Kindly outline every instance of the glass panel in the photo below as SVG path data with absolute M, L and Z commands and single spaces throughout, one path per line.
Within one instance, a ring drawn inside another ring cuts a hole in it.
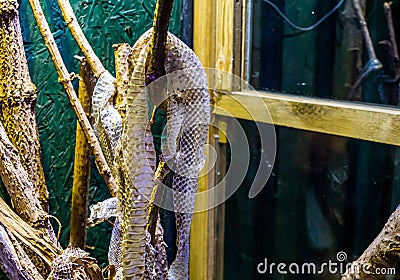
M 276 127 L 278 150 L 273 172 L 263 190 L 253 199 L 247 197 L 260 163 L 266 159 L 255 122 L 239 120 L 249 141 L 250 153 L 249 167 L 246 176 L 239 189 L 225 203 L 225 212 L 224 279 L 339 279 L 339 272 L 344 273 L 345 265 L 356 259 L 379 233 L 390 214 L 400 202 L 399 168 L 400 156 L 397 147 L 341 137 L 280 127 Z M 318 273 L 302 274 L 290 273 L 286 276 L 277 272 L 277 263 L 296 264 L 301 268 L 303 264 L 314 263 Z M 332 273 L 326 266 L 322 274 L 318 274 L 322 264 L 330 261 L 337 264 L 336 273 Z M 275 267 L 263 274 L 258 271 L 257 267 L 266 261 L 269 266 L 275 262 Z M 232 119 L 225 119 L 227 123 L 228 139 L 235 142 L 235 137 L 228 137 L 231 130 Z M 228 143 L 226 150 L 227 156 L 227 169 L 229 171 L 231 154 Z M 340 253 L 346 253 L 346 260 L 339 262 L 336 257 Z M 261 131 L 270 129 L 267 124 L 258 124 Z M 227 178 L 227 186 L 237 183 Z
M 280 127 L 276 127 L 278 149 L 272 174 L 263 190 L 253 199 L 247 197 L 259 165 L 265 159 L 255 122 L 240 121 L 248 139 L 251 159 L 247 174 L 239 189 L 225 204 L 224 279 L 339 279 L 339 273 L 345 272 L 342 266 L 358 258 L 377 235 L 392 212 L 400 202 L 399 168 L 400 154 L 397 147 L 335 136 Z M 353 1 L 329 0 L 325 1 L 309 0 L 252 0 L 252 41 L 249 45 L 251 50 L 250 83 L 259 90 L 274 90 L 301 95 L 393 105 L 398 105 L 400 71 L 398 61 L 391 48 L 387 22 L 381 0 L 361 1 L 370 36 L 361 32 Z M 299 265 L 313 263 L 319 270 L 321 265 L 330 261 L 337 264 L 336 274 L 326 268 L 320 274 L 278 273 L 277 264 L 282 263 Z M 400 2 L 394 2 L 392 6 L 394 26 L 400 39 Z M 321 24 L 307 32 L 289 26 L 288 18 L 297 26 L 308 27 L 321 20 Z M 371 37 L 373 49 L 367 49 L 364 44 Z M 262 274 L 264 268 L 271 268 L 272 262 L 276 266 Z M 229 168 L 230 151 L 227 147 L 227 156 Z M 340 7 L 323 20 L 336 6 Z M 228 134 L 231 120 L 227 120 Z
M 252 55 L 250 83 L 258 89 L 270 89 L 310 96 L 316 96 L 339 99 L 364 101 L 396 105 L 398 104 L 398 84 L 393 82 L 397 77 L 393 70 L 398 70 L 388 47 L 389 39 L 388 25 L 384 12 L 382 0 L 366 1 L 359 1 L 363 3 L 367 2 L 365 9 L 365 16 L 376 57 L 384 67 L 380 69 L 377 61 L 370 55 L 371 51 L 367 51 L 365 44 L 367 36 L 363 36 L 358 23 L 352 1 L 330 0 L 325 1 L 309 0 L 288 0 L 284 1 L 270 0 L 253 0 L 252 27 L 252 42 L 250 46 Z M 400 26 L 400 3 L 395 1 L 392 6 L 394 26 Z M 289 25 L 288 20 L 300 27 L 309 27 L 322 20 L 320 24 L 308 31 L 299 30 Z M 323 19 L 333 11 L 339 5 L 338 11 Z M 360 78 L 360 82 L 358 88 L 352 88 Z M 281 11 L 287 19 L 278 13 L 276 9 Z

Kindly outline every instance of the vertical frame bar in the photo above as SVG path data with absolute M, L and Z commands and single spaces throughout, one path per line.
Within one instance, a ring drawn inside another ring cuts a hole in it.
M 203 67 L 214 67 L 215 63 L 216 15 L 216 4 L 215 0 L 193 0 L 193 48 L 202 63 Z M 210 227 L 210 222 L 213 222 L 213 216 L 209 220 L 210 211 L 199 212 L 194 214 L 191 228 L 190 249 L 190 279 L 195 280 L 205 280 L 214 278 L 213 272 L 210 267 L 215 266 L 209 261 L 210 242 L 213 242 L 214 234 Z M 199 192 L 205 191 L 214 185 L 214 179 L 212 175 L 206 175 L 199 178 Z M 213 141 L 212 131 L 210 129 L 208 142 Z

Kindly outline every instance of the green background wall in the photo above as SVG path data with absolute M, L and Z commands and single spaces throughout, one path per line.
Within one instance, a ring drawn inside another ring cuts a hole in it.
M 27 0 L 22 0 L 20 4 L 20 16 L 24 42 L 31 75 L 33 81 L 37 87 L 38 96 L 37 109 L 37 118 L 42 149 L 43 163 L 50 196 L 50 212 L 59 219 L 63 226 L 61 232 L 61 242 L 64 247 L 68 244 L 72 180 L 73 176 L 73 163 L 75 140 L 76 119 L 65 93 L 58 83 L 55 69 L 37 27 Z M 133 44 L 140 35 L 151 26 L 156 0 L 128 1 L 123 0 L 105 1 L 82 1 L 72 0 L 71 2 L 81 26 L 84 32 L 96 53 L 109 71 L 114 74 L 114 66 L 113 44 L 125 42 Z M 54 35 L 56 41 L 69 71 L 79 73 L 79 62 L 73 57 L 80 53 L 62 18 L 61 13 L 56 0 L 42 0 L 42 5 Z M 103 268 L 107 261 L 107 251 L 111 226 L 105 223 L 89 230 L 87 243 L 88 247 L 87 251 L 98 260 Z M 110 196 L 107 188 L 92 163 L 92 173 L 90 191 L 90 204 L 104 200 Z M 169 29 L 176 35 L 181 35 L 181 11 L 182 0 L 175 1 Z

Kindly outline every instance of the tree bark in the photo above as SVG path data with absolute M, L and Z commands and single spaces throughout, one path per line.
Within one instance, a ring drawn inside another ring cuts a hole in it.
M 14 246 L 9 237 L 9 235 L 2 225 L 0 225 L 0 247 L 2 254 L 0 254 L 0 265 L 3 271 L 7 274 L 10 279 L 27 280 L 34 280 L 38 279 L 39 280 L 44 278 L 38 273 L 36 274 L 31 274 L 23 268 L 23 266 L 15 249 Z
M 128 57 L 131 49 L 128 44 L 118 44 L 114 46 L 115 61 L 116 79 L 116 94 L 114 102 L 116 108 L 121 116 L 122 120 L 125 120 L 126 115 L 127 95 L 128 90 L 129 76 Z
M 166 74 L 164 66 L 166 54 L 166 39 L 167 39 L 169 23 L 171 15 L 172 7 L 175 0 L 158 0 L 156 6 L 154 17 L 153 26 L 154 29 L 151 41 L 151 46 L 146 63 L 146 84 L 148 85 L 152 82 Z
M 385 280 L 389 273 L 381 274 L 383 268 L 385 269 L 390 268 L 394 268 L 395 264 L 400 261 L 400 235 L 399 231 L 400 227 L 400 206 L 391 216 L 381 232 L 360 257 L 352 264 L 352 268 L 349 270 L 342 276 L 342 280 L 362 279 L 367 280 Z M 399 275 L 397 273 L 394 279 L 398 279 Z
M 18 239 L 23 245 L 27 247 L 38 255 L 42 258 L 44 263 L 51 265 L 52 260 L 58 255 L 62 252 L 61 248 L 54 244 L 48 236 L 44 235 L 42 231 L 33 228 L 21 219 L 17 214 L 13 212 L 7 204 L 0 198 L 0 223 Z
M 81 127 L 78 122 L 76 132 L 76 140 L 74 166 L 74 172 L 72 194 L 72 201 L 70 239 L 70 243 L 73 247 L 77 247 L 85 250 L 87 227 L 88 203 L 88 198 L 90 178 L 90 147 Z M 91 113 L 91 99 L 93 92 L 95 79 L 86 60 L 82 59 L 81 63 L 79 89 L 79 98 L 83 108 L 88 117 Z
M 48 219 L 48 214 L 42 210 L 39 199 L 35 195 L 33 185 L 29 179 L 29 175 L 25 170 L 21 162 L 18 152 L 9 139 L 1 122 L 0 123 L 0 176 L 4 183 L 11 198 L 12 203 L 15 210 L 20 217 L 37 229 L 41 229 L 54 239 L 54 233 Z
M 47 212 L 48 206 L 48 196 L 42 164 L 40 146 L 35 114 L 35 110 L 37 95 L 29 74 L 27 63 L 24 50 L 17 8 L 18 4 L 14 1 L 3 1 L 4 3 L 0 8 L 0 59 L 1 63 L 0 80 L 0 120 L 3 124 L 9 138 L 13 146 L 17 148 L 21 163 L 33 185 L 34 195 L 40 200 L 40 207 Z

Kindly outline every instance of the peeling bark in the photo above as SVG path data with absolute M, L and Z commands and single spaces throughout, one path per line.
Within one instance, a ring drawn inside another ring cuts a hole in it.
M 341 279 L 346 280 L 360 279 L 369 280 L 382 280 L 387 279 L 388 274 L 380 274 L 382 268 L 386 269 L 395 267 L 396 263 L 400 261 L 400 206 L 391 216 L 383 229 L 376 238 L 359 258 L 359 259 L 352 263 L 352 268 L 343 275 Z M 400 275 L 398 271 L 394 279 L 397 279 Z
M 8 230 L 7 232 L 10 238 L 11 239 L 20 261 L 22 267 L 22 271 L 28 273 L 29 277 L 34 279 L 35 280 L 44 280 L 43 276 L 40 274 L 37 268 L 33 262 L 31 260 L 28 255 L 24 250 L 22 246 L 12 233 Z
M 50 265 L 53 259 L 62 252 L 61 248 L 54 244 L 48 236 L 44 235 L 42 231 L 33 228 L 28 224 L 21 219 L 17 214 L 13 212 L 7 204 L 0 198 L 0 223 L 8 230 L 14 234 L 16 238 L 38 255 L 44 260 L 44 262 Z

